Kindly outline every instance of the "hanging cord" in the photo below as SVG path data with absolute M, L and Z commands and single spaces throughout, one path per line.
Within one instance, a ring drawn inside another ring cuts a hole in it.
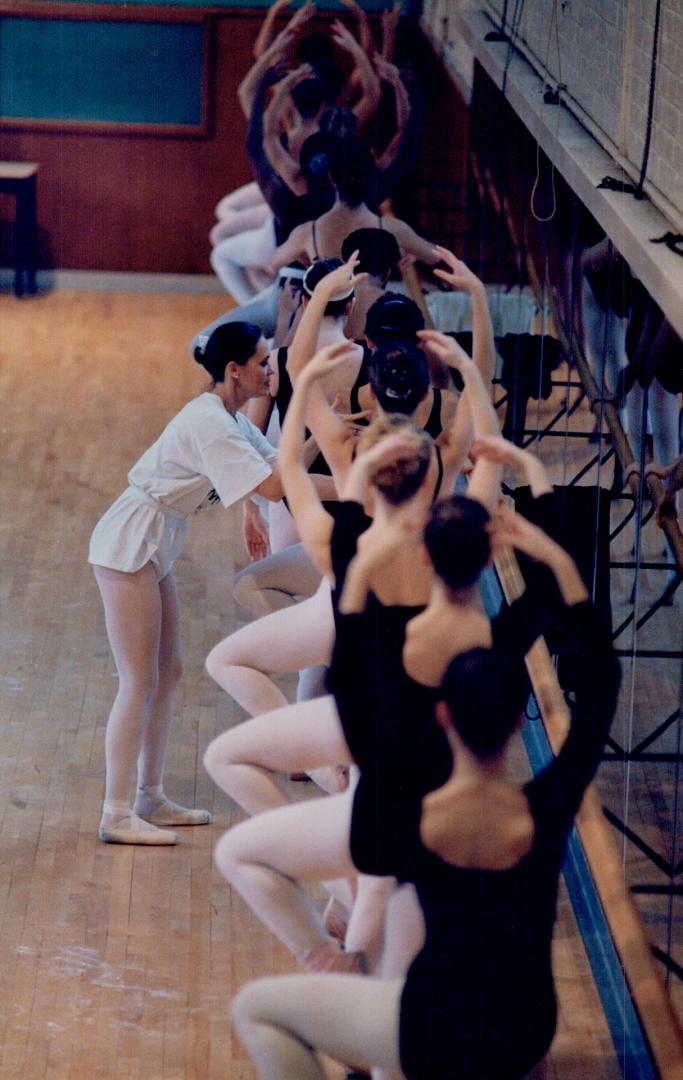
M 649 160 L 654 114 L 655 97 L 658 61 L 658 46 L 661 17 L 661 0 L 656 0 L 655 18 L 649 88 L 648 106 L 644 146 L 639 179 L 636 185 L 608 176 L 604 177 L 598 186 L 600 188 L 633 195 L 635 199 L 641 200 L 645 199 L 644 188 Z
M 543 76 L 542 96 L 545 103 L 557 106 L 555 138 L 558 141 L 561 112 L 560 94 L 564 86 L 562 79 L 562 71 L 557 4 L 557 0 L 553 0 L 552 10 L 549 25 Z M 538 223 L 549 223 L 555 216 L 557 207 L 555 184 L 555 168 L 554 163 L 550 162 L 550 168 L 552 200 L 552 208 L 548 216 L 543 217 L 538 214 L 535 207 L 536 196 L 540 180 L 540 157 L 541 153 L 540 138 L 536 137 L 536 175 L 532 189 L 530 201 L 530 208 L 532 215 Z M 558 81 L 555 91 L 546 90 L 548 83 L 550 48 L 554 29 L 558 68 Z M 542 121 L 539 113 L 539 135 Z
M 524 6 L 525 0 L 515 0 L 515 7 L 512 18 L 510 35 L 508 41 L 508 46 L 501 88 L 501 92 L 505 97 L 509 69 L 516 46 L 516 42 L 519 32 Z
M 661 16 L 661 0 L 657 0 L 655 14 L 655 20 L 652 55 L 647 119 L 645 141 L 640 175 L 634 196 L 637 199 L 642 200 L 644 196 L 643 189 L 647 173 L 653 124 L 657 69 L 659 31 Z

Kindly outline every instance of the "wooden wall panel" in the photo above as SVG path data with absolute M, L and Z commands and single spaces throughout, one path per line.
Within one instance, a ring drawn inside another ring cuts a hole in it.
M 244 144 L 246 125 L 237 104 L 236 89 L 251 60 L 251 47 L 262 16 L 241 11 L 215 17 L 214 120 L 212 135 L 205 139 L 151 137 L 126 133 L 97 135 L 84 133 L 0 130 L 0 156 L 5 160 L 31 160 L 41 163 L 38 180 L 39 266 L 69 269 L 187 273 L 209 272 L 207 236 L 213 220 L 213 208 L 220 196 L 250 178 Z M 2 229 L 1 263 L 9 263 L 9 230 Z M 10 200 L 0 201 L 0 218 L 12 217 Z
M 0 158 L 7 160 L 32 160 L 41 164 L 38 178 L 39 266 L 47 268 L 178 273 L 210 273 L 208 233 L 213 223 L 213 209 L 220 196 L 251 179 L 245 148 L 246 123 L 237 104 L 236 89 L 252 61 L 251 49 L 263 14 L 239 9 L 215 14 L 213 36 L 213 125 L 209 138 L 149 136 L 129 132 L 93 134 L 62 131 L 19 131 L 0 128 Z M 422 36 L 411 32 L 410 43 L 425 96 L 424 153 L 418 176 L 414 175 L 403 186 L 409 197 L 394 196 L 398 212 L 418 223 L 426 235 L 459 246 L 460 222 L 453 224 L 453 212 L 459 217 L 458 178 L 462 173 L 466 135 L 463 107 Z M 7 196 L 0 197 L 0 265 L 10 264 L 13 205 Z M 456 180 L 448 189 L 435 185 L 435 176 L 446 180 L 450 176 Z M 314 28 L 326 26 L 332 16 L 316 18 Z

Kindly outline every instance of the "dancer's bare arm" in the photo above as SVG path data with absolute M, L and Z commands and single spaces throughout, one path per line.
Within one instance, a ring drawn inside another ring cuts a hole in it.
M 396 124 L 396 131 L 376 163 L 379 171 L 385 171 L 395 160 L 405 133 L 411 110 L 410 98 L 397 67 L 377 54 L 375 58 L 375 66 L 381 79 L 389 85 L 392 89 L 394 97 Z
M 439 441 L 444 465 L 443 491 L 451 490 L 449 485 L 457 472 L 461 470 L 473 439 L 477 437 L 500 434 L 498 420 L 487 389 L 476 364 L 453 339 L 436 331 L 420 331 L 419 336 L 427 349 L 448 366 L 459 371 L 464 380 L 465 388 L 461 396 L 453 423 L 450 428 Z M 498 462 L 481 459 L 476 463 L 468 484 L 468 496 L 478 499 L 491 513 L 495 508 L 499 496 L 502 467 Z
M 307 193 L 307 185 L 301 173 L 299 164 L 284 146 L 280 138 L 282 116 L 292 90 L 296 85 L 313 76 L 313 69 L 306 63 L 289 72 L 277 85 L 272 98 L 264 114 L 264 151 L 272 168 L 282 179 L 297 197 Z
M 270 46 L 273 40 L 275 19 L 290 4 L 292 0 L 275 0 L 274 4 L 270 7 L 264 19 L 254 44 L 253 53 L 255 59 L 259 59 Z M 300 9 L 296 11 L 289 21 L 286 28 L 291 31 L 300 29 L 316 11 L 313 2 L 308 2 Z
M 433 250 L 438 259 L 446 264 L 446 268 L 436 268 L 434 274 L 451 285 L 455 289 L 461 289 L 469 294 L 472 304 L 472 331 L 473 335 L 472 358 L 478 368 L 485 385 L 490 386 L 495 371 L 496 355 L 492 323 L 484 285 L 478 277 L 468 268 L 466 264 L 447 249 L 437 245 Z
M 305 422 L 310 396 L 316 392 L 322 396 L 317 381 L 327 370 L 346 359 L 353 348 L 352 343 L 340 343 L 321 350 L 316 355 L 296 382 L 284 422 L 279 449 L 279 463 L 290 508 L 298 527 L 301 538 L 311 558 L 323 573 L 331 574 L 329 547 L 332 525 L 332 518 L 323 508 L 321 499 L 312 478 L 305 468 L 303 457 Z
M 368 54 L 354 36 L 338 19 L 333 25 L 333 37 L 336 44 L 350 55 L 354 61 L 361 88 L 361 98 L 352 108 L 360 127 L 367 123 L 374 115 L 378 107 L 381 93 L 380 82 L 374 70 Z

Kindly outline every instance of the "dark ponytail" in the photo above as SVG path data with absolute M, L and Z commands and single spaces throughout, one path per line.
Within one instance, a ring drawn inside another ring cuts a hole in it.
M 224 382 L 226 365 L 231 361 L 241 366 L 245 365 L 255 351 L 258 343 L 262 336 L 262 331 L 258 326 L 245 322 L 232 322 L 220 325 L 213 331 L 203 347 L 197 346 L 194 351 L 194 358 L 197 363 L 204 367 L 215 383 Z

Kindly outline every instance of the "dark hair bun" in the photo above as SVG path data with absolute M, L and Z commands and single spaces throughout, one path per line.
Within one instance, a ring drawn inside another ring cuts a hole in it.
M 215 382 L 224 382 L 225 370 L 227 364 L 232 361 L 243 367 L 254 353 L 263 331 L 257 326 L 246 322 L 223 323 L 214 329 L 204 347 L 196 347 L 194 351 L 194 360 L 203 366 Z

